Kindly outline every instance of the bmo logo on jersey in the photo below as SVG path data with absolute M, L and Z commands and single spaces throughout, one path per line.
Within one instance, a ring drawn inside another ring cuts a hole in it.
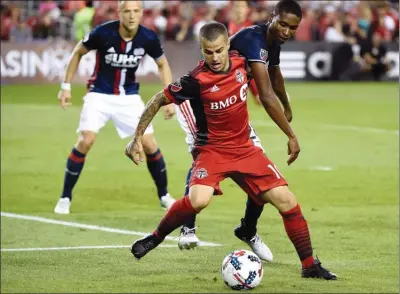
M 106 51 L 110 54 L 105 55 L 105 60 L 106 64 L 110 64 L 111 66 L 115 67 L 134 68 L 139 66 L 139 64 L 145 53 L 145 50 L 142 48 L 138 48 L 134 49 L 133 54 L 117 54 L 113 46 Z
M 213 110 L 225 109 L 235 104 L 238 100 L 238 99 L 237 95 L 234 95 L 230 97 L 225 99 L 226 100 L 215 102 L 210 102 L 210 109 Z M 239 97 L 240 95 L 240 101 L 246 101 L 247 97 L 247 93 L 248 83 L 241 85 Z

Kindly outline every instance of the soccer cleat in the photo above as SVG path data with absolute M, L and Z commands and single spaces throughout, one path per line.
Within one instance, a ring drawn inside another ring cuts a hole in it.
M 236 237 L 248 244 L 248 245 L 252 250 L 261 260 L 271 262 L 273 261 L 273 255 L 271 251 L 267 245 L 263 242 L 260 236 L 256 233 L 256 229 L 254 228 L 251 229 L 247 228 L 245 224 L 243 219 L 241 219 L 241 225 L 239 225 L 234 231 L 234 235 L 235 233 Z
M 264 261 L 271 262 L 273 261 L 273 255 L 271 251 L 267 245 L 262 241 L 261 237 L 257 234 L 250 239 L 240 239 L 243 241 L 247 243 L 248 245 L 252 250 L 260 259 Z
M 60 198 L 55 208 L 54 207 L 54 212 L 58 214 L 69 214 L 70 212 L 70 208 L 71 202 L 69 198 L 67 197 L 63 197 L 65 198 Z
M 191 228 L 187 227 L 183 226 L 185 227 L 182 227 L 178 243 L 178 246 L 181 250 L 186 249 L 188 250 L 196 247 L 199 246 L 199 240 L 195 233 L 195 228 Z
M 145 237 L 134 242 L 131 247 L 131 252 L 138 260 L 144 256 L 149 252 L 158 246 L 163 240 L 163 239 L 157 237 L 153 234 L 152 234 Z
M 172 205 L 175 201 L 175 200 L 168 192 L 166 195 L 161 197 L 160 200 L 160 205 L 164 210 L 168 210 Z
M 321 262 L 317 259 L 319 258 L 315 258 L 314 263 L 310 268 L 303 268 L 301 274 L 303 278 L 313 278 L 329 280 L 337 280 L 337 275 L 322 267 Z

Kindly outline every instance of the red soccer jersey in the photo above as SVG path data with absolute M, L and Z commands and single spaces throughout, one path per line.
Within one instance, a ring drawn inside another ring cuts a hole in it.
M 178 80 L 174 83 L 165 88 L 164 93 L 174 103 L 179 104 L 189 99 L 196 121 L 197 128 L 196 133 L 196 146 L 201 146 L 208 145 L 227 148 L 231 147 L 235 148 L 253 145 L 249 139 L 249 117 L 247 109 L 247 89 L 248 85 L 247 66 L 245 57 L 241 56 L 235 51 L 230 51 L 230 67 L 226 72 L 216 73 L 210 70 L 204 61 L 200 61 L 198 66 L 192 71 Z

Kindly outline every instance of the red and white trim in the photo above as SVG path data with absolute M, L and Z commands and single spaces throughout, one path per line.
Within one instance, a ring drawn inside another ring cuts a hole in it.
M 240 278 L 238 274 L 235 274 L 233 275 L 236 280 L 247 289 L 253 289 L 253 288 L 246 284 L 245 281 L 244 281 Z
M 116 74 L 114 84 L 114 94 L 117 95 L 125 95 L 125 92 L 124 85 L 126 81 L 126 74 L 127 70 L 126 68 L 122 69 L 118 68 L 120 69 L 116 69 Z M 132 49 L 132 41 L 131 41 L 127 43 L 126 42 L 122 40 L 120 44 L 121 50 L 121 52 L 127 53 L 128 52 Z
M 192 110 L 189 104 L 189 101 L 185 101 L 179 105 L 179 109 L 180 109 L 189 128 L 194 138 L 195 138 L 197 131 L 196 119 L 195 118 Z

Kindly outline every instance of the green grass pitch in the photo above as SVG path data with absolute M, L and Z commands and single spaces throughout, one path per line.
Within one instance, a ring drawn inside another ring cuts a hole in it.
M 297 198 L 309 223 L 314 250 L 325 266 L 338 274 L 340 280 L 332 282 L 301 279 L 299 261 L 292 245 L 286 236 L 280 216 L 273 207 L 267 205 L 259 222 L 259 232 L 274 253 L 274 263 L 264 264 L 265 273 L 262 284 L 252 292 L 304 292 L 346 293 L 399 292 L 399 284 L 398 133 L 398 85 L 394 83 L 287 83 L 287 89 L 291 96 L 294 118 L 292 125 L 298 136 L 302 151 L 297 161 L 290 168 L 286 164 L 286 137 L 271 121 L 262 108 L 249 99 L 249 110 L 253 124 L 270 158 L 285 176 Z M 66 112 L 60 108 L 56 97 L 59 85 L 13 86 L 1 86 L 1 211 L 5 212 L 138 232 L 151 232 L 165 213 L 160 208 L 152 181 L 145 164 L 136 167 L 124 155 L 125 141 L 119 139 L 111 122 L 100 132 L 96 143 L 88 156 L 83 173 L 75 189 L 71 215 L 59 216 L 52 212 L 61 191 L 66 158 L 76 140 L 76 132 L 84 91 L 84 86 L 73 86 L 73 106 Z M 224 195 L 213 199 L 211 206 L 198 216 L 198 235 L 201 240 L 224 245 L 220 247 L 201 247 L 191 251 L 179 251 L 175 241 L 167 240 L 165 244 L 174 246 L 159 248 L 138 262 L 131 255 L 128 248 L 119 248 L 1 252 L 1 293 L 112 292 L 230 292 L 220 278 L 220 265 L 225 255 L 236 249 L 246 249 L 246 245 L 234 237 L 233 232 L 244 212 L 246 196 L 229 179 L 222 183 Z M 91 246 L 128 246 L 140 236 L 12 218 L 2 215 L 1 220 L 1 249 Z M 154 121 L 155 135 L 167 162 L 170 192 L 177 198 L 182 196 L 186 172 L 191 163 L 183 133 L 176 120 L 166 121 L 159 114 Z M 141 92 L 143 99 L 148 100 L 161 86 L 142 85 Z

